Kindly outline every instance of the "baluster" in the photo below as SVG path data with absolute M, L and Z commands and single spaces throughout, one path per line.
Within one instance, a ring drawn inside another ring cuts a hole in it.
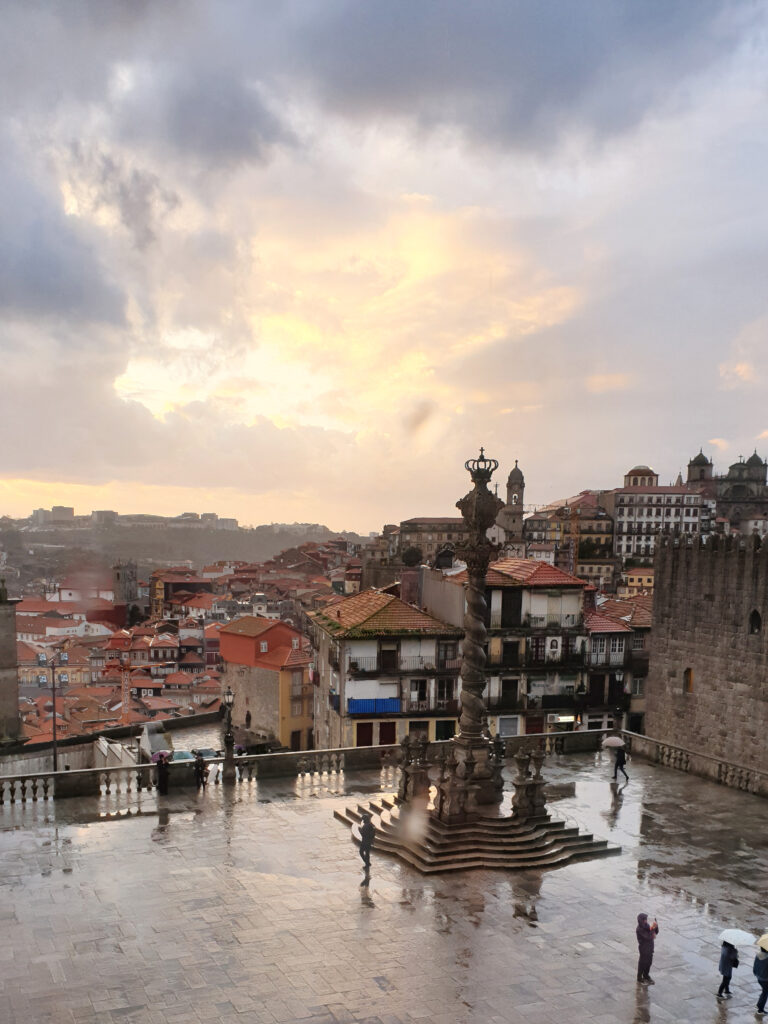
M 330 770 L 331 773 L 337 773 L 337 756 L 335 753 L 331 753 L 329 758 Z
M 99 788 L 101 788 L 102 780 L 104 785 L 106 794 L 111 794 L 111 776 L 109 772 L 100 773 L 99 780 Z
M 321 759 L 321 770 L 323 774 L 329 774 L 329 758 L 327 754 L 324 754 Z
M 12 779 L 9 781 L 10 799 L 10 803 L 15 805 L 16 799 L 16 781 Z
M 32 801 L 37 803 L 38 797 L 38 779 L 36 776 L 32 778 L 31 785 Z
M 43 798 L 47 801 L 49 797 L 50 780 L 48 776 L 44 776 L 42 781 L 43 783 Z
M 123 774 L 123 781 L 124 789 L 126 793 L 131 793 L 131 773 L 129 770 L 125 770 L 122 774 Z
M 5 782 L 0 780 L 0 806 L 4 805 L 5 799 Z
M 338 756 L 338 769 L 339 773 L 344 772 L 345 768 L 345 756 L 342 751 Z

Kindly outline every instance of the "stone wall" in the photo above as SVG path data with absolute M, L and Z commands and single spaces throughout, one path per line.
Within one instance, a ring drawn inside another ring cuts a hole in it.
M 4 585 L 0 580 L 0 743 L 12 742 L 18 738 L 20 732 L 18 675 L 17 668 L 15 602 L 8 600 Z
M 680 744 L 719 760 L 768 772 L 768 746 L 765 740 L 768 723 L 768 544 L 755 537 L 746 538 L 713 536 L 709 538 L 663 537 L 657 548 L 649 672 L 646 688 L 646 732 L 661 743 Z
M 232 716 L 233 724 L 241 729 L 245 727 L 246 715 L 250 710 L 251 716 L 249 732 L 255 736 L 262 734 L 279 740 L 280 735 L 279 702 L 279 673 L 268 669 L 231 663 L 225 663 L 222 679 L 222 689 L 230 686 L 235 695 Z

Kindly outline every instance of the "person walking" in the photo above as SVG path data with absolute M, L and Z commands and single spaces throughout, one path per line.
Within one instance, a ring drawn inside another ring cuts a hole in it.
M 371 816 L 367 813 L 363 813 L 360 828 L 360 843 L 359 852 L 364 865 L 366 877 L 370 874 L 370 856 L 375 834 L 375 827 L 372 822 Z
M 731 998 L 730 983 L 732 976 L 732 971 L 739 966 L 738 953 L 736 947 L 727 941 L 723 941 L 721 951 L 718 969 L 722 976 L 722 980 L 717 993 L 717 998 Z
M 157 790 L 160 795 L 168 795 L 169 771 L 169 765 L 164 754 L 159 754 L 157 762 Z
M 205 789 L 207 782 L 207 767 L 203 755 L 197 752 L 194 765 L 194 774 L 196 785 L 198 790 L 202 788 Z
M 628 782 L 628 776 L 626 772 L 625 767 L 627 761 L 625 747 L 617 747 L 616 749 L 613 780 L 617 780 L 618 773 L 620 770 Z
M 758 1000 L 756 1008 L 756 1013 L 761 1016 L 765 1015 L 765 1007 L 768 1000 L 768 953 L 763 948 L 759 948 L 753 964 L 753 973 L 757 979 L 761 987 L 761 993 Z
M 637 984 L 650 985 L 656 984 L 649 974 L 653 959 L 655 938 L 659 930 L 658 925 L 655 918 L 651 924 L 648 923 L 648 914 L 640 913 L 637 917 L 636 937 L 638 942 L 639 954 L 637 973 Z

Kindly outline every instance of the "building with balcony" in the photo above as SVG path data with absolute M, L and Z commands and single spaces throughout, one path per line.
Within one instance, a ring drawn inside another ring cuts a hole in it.
M 652 559 L 658 536 L 664 534 L 699 534 L 702 523 L 702 494 L 694 492 L 680 481 L 676 485 L 662 486 L 658 485 L 658 475 L 649 466 L 636 466 L 624 476 L 624 486 L 604 495 L 605 506 L 614 519 L 614 554 L 621 559 Z
M 232 713 L 233 724 L 247 742 L 277 741 L 281 747 L 293 750 L 308 750 L 314 747 L 314 687 L 310 681 L 311 652 L 303 635 L 283 622 L 251 616 L 244 616 L 219 629 L 220 656 L 222 664 L 222 690 L 230 686 L 235 695 Z
M 572 728 L 576 720 L 576 693 L 585 683 L 584 658 L 588 640 L 583 619 L 585 582 L 545 562 L 534 559 L 504 558 L 490 565 L 487 576 L 487 685 L 484 693 L 491 732 L 507 736 Z M 423 569 L 422 603 L 427 611 L 457 626 L 464 621 L 466 571 L 452 574 Z
M 406 735 L 425 736 L 431 740 L 448 739 L 456 733 L 459 711 L 460 629 L 430 615 L 388 593 L 369 589 L 310 614 L 318 684 L 315 728 L 319 747 L 360 746 L 400 742 Z

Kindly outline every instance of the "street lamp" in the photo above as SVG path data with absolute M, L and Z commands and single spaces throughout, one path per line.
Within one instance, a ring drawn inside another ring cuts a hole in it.
M 624 713 L 621 706 L 617 706 L 614 713 L 614 727 L 617 731 L 621 731 L 623 727 L 623 719 Z M 623 669 L 617 669 L 615 673 L 615 678 L 618 685 L 622 684 L 624 677 L 624 673 Z
M 236 780 L 236 771 L 234 759 L 234 736 L 232 728 L 232 710 L 235 698 L 235 695 L 229 685 L 223 696 L 223 700 L 226 711 L 226 730 L 224 738 L 225 750 L 225 754 L 222 772 L 222 782 L 227 783 L 234 783 Z
M 50 666 L 51 672 L 52 704 L 52 711 L 53 771 L 56 772 L 58 768 L 57 733 L 56 677 L 56 656 L 54 655 L 49 662 L 45 653 L 41 652 L 37 655 L 38 666 L 44 668 Z M 63 651 L 58 654 L 58 662 L 59 666 L 68 665 L 68 652 Z

